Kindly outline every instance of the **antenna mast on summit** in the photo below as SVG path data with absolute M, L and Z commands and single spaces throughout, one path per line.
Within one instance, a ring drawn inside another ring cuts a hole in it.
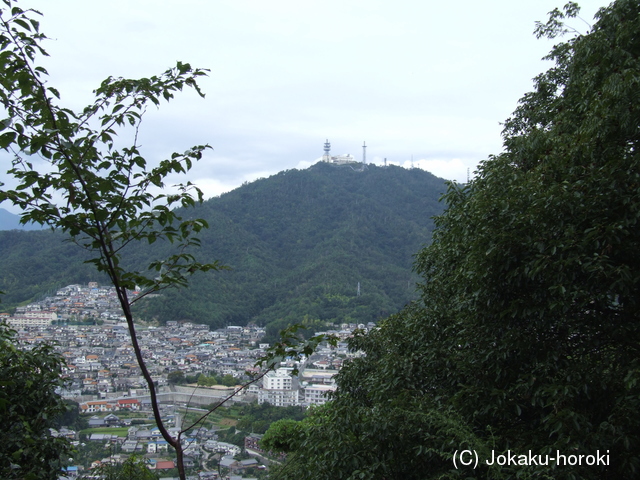
M 363 141 L 363 162 L 362 160 L 363 165 L 366 165 L 366 142 Z
M 326 162 L 330 162 L 331 161 L 331 157 L 330 152 L 331 147 L 329 142 L 328 139 L 327 139 L 324 145 L 324 154 L 322 158 L 322 160 Z

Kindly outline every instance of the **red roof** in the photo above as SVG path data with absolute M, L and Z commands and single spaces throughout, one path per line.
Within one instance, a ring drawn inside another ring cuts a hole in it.
M 173 461 L 159 461 L 157 462 L 156 463 L 156 469 L 170 469 L 175 468 L 175 465 Z

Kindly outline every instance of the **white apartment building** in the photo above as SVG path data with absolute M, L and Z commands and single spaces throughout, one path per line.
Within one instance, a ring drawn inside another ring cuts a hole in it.
M 327 397 L 328 392 L 335 391 L 337 387 L 334 385 L 309 385 L 304 388 L 304 405 L 318 405 L 326 403 Z
M 258 403 L 261 404 L 267 402 L 272 405 L 277 406 L 293 406 L 299 404 L 299 389 L 297 383 L 286 369 L 279 369 L 267 373 L 263 378 L 263 384 L 258 393 Z
M 269 372 L 263 377 L 263 388 L 271 390 L 292 390 L 292 378 L 288 371 L 284 369 L 277 369 L 277 370 Z
M 10 317 L 3 317 L 7 324 L 13 327 L 49 326 L 59 318 L 55 312 L 35 311 L 29 311 Z

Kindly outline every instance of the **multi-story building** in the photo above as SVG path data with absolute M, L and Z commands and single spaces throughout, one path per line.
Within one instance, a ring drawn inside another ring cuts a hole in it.
M 26 311 L 21 313 L 17 313 L 15 316 L 7 317 L 3 317 L 5 322 L 12 327 L 19 328 L 27 327 L 50 326 L 53 321 L 57 320 L 57 314 L 54 312 L 49 312 L 36 310 L 34 311 Z
M 258 393 L 258 403 L 261 404 L 266 402 L 275 406 L 294 406 L 299 404 L 299 391 L 297 379 L 292 377 L 288 370 L 284 369 L 277 369 L 277 370 L 269 372 L 263 377 L 263 384 Z
M 335 385 L 309 385 L 304 388 L 304 405 L 317 405 L 324 404 L 328 400 L 327 395 L 330 392 L 335 391 L 336 387 Z

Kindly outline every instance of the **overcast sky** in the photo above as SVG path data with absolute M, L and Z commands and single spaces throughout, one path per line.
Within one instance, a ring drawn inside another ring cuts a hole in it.
M 52 39 L 46 43 L 50 84 L 60 89 L 64 103 L 78 109 L 91 102 L 91 93 L 106 76 L 143 77 L 161 73 L 179 60 L 212 71 L 201 83 L 206 99 L 189 92 L 147 113 L 140 138 L 144 156 L 151 160 L 207 142 L 213 148 L 189 175 L 210 198 L 252 180 L 292 168 L 305 168 L 321 159 L 325 138 L 330 141 L 333 155 L 351 153 L 360 161 L 365 140 L 368 163 L 414 164 L 440 177 L 463 182 L 479 161 L 502 151 L 501 124 L 514 110 L 520 97 L 532 88 L 532 78 L 551 65 L 540 59 L 551 49 L 552 41 L 535 39 L 533 32 L 535 20 L 546 20 L 549 11 L 564 4 L 564 0 L 462 0 L 446 2 L 427 0 L 296 0 L 108 0 L 24 0 L 22 7 L 32 6 L 43 13 L 42 31 Z M 581 17 L 593 24 L 593 14 L 608 1 L 581 0 Z M 589 26 L 577 19 L 571 24 L 584 33 Z

